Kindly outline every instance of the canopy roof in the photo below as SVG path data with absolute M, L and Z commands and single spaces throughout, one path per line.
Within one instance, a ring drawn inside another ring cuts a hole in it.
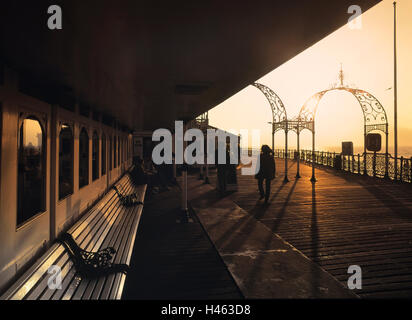
M 210 109 L 342 26 L 349 20 L 348 7 L 353 4 L 352 0 L 333 1 L 329 0 L 247 1 L 197 1 L 189 0 L 165 1 L 107 0 L 93 1 L 77 0 L 55 1 L 51 4 L 61 5 L 63 13 L 63 29 L 51 31 L 47 27 L 47 9 L 51 2 L 42 0 L 30 1 L 13 0 L 8 2 L 2 1 L 0 14 L 2 31 L 1 48 L 2 58 L 7 65 L 19 71 L 23 82 L 33 90 L 43 93 L 51 102 L 66 104 L 77 101 L 85 108 L 89 108 L 114 117 L 130 128 L 142 130 L 171 126 L 171 122 L 178 118 L 192 118 Z M 357 0 L 357 4 L 365 11 L 381 0 Z

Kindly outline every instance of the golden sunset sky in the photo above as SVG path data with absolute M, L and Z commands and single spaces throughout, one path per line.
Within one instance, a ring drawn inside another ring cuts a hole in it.
M 298 115 L 301 107 L 309 97 L 317 92 L 330 88 L 332 84 L 338 82 L 338 74 L 342 62 L 346 85 L 371 92 L 382 104 L 388 115 L 390 131 L 389 142 L 390 153 L 392 151 L 394 140 L 393 130 L 394 124 L 393 109 L 394 105 L 393 78 L 393 0 L 385 0 L 362 15 L 362 29 L 351 29 L 346 25 L 336 31 L 257 81 L 268 86 L 277 93 L 285 104 L 289 119 Z M 353 141 L 356 153 L 363 144 L 363 116 L 359 104 L 351 94 L 343 91 L 335 91 L 327 94 L 320 102 L 316 119 L 316 129 L 317 149 L 340 151 L 341 141 Z M 210 124 L 224 130 L 261 129 L 261 144 L 265 143 L 271 146 L 271 125 L 266 123 L 272 119 L 269 104 L 263 94 L 256 87 L 249 86 L 209 111 Z M 412 0 L 397 0 L 398 54 L 398 128 L 400 153 L 412 145 Z M 301 136 L 302 148 L 311 148 L 311 134 L 306 130 Z M 275 144 L 276 148 L 284 148 L 284 132 L 276 133 Z M 290 131 L 288 136 L 291 149 L 296 147 L 296 135 Z

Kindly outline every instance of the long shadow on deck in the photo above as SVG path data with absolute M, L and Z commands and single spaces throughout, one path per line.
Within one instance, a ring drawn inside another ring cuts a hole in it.
M 176 187 L 169 191 L 155 195 L 150 201 L 146 201 L 142 217 L 137 234 L 131 264 L 131 268 L 126 279 L 125 289 L 123 299 L 242 299 L 243 297 L 219 255 L 200 224 L 196 219 L 191 223 L 176 223 L 180 216 L 180 190 Z
M 310 229 L 312 245 L 314 255 L 316 256 L 318 255 L 319 245 L 318 240 L 319 242 L 319 234 L 317 216 L 316 190 L 316 184 L 312 182 L 312 210 L 311 225 Z M 319 283 L 318 284 L 319 274 L 319 269 L 313 267 L 311 272 L 313 279 L 312 284 L 312 288 L 313 294 L 317 290 Z

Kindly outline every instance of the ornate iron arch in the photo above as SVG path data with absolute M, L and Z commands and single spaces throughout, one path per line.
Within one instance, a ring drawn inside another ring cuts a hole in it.
M 256 83 L 251 84 L 258 89 L 264 94 L 270 105 L 272 113 L 272 148 L 274 153 L 274 137 L 276 132 L 281 130 L 285 130 L 285 145 L 286 155 L 288 152 L 288 131 L 296 131 L 295 126 L 288 120 L 287 115 L 286 109 L 282 101 L 278 95 L 274 91 L 268 87 L 262 84 L 254 82 Z M 285 172 L 284 183 L 289 181 L 287 176 L 288 172 L 287 157 L 285 157 Z
M 314 122 L 319 103 L 325 94 L 331 91 L 338 90 L 343 90 L 352 94 L 358 102 L 362 110 L 364 118 L 364 122 L 366 133 L 376 130 L 383 131 L 386 135 L 388 132 L 388 121 L 386 112 L 382 105 L 376 97 L 364 90 L 345 87 L 339 87 L 322 91 L 315 94 L 305 102 L 300 111 L 298 118 L 299 121 L 303 123 L 308 122 Z
M 252 85 L 257 88 L 264 94 L 270 105 L 272 112 L 273 123 L 276 124 L 276 123 L 280 123 L 287 120 L 287 114 L 286 110 L 282 101 L 279 97 L 273 90 L 266 86 L 262 84 L 258 83 L 253 83 Z
M 314 160 L 315 154 L 315 118 L 319 103 L 326 93 L 336 90 L 343 90 L 352 94 L 358 102 L 362 110 L 364 119 L 364 173 L 366 174 L 366 140 L 367 134 L 373 131 L 380 131 L 384 133 L 386 137 L 386 163 L 385 176 L 388 176 L 388 163 L 389 159 L 388 146 L 388 137 L 389 133 L 388 126 L 388 120 L 386 112 L 383 106 L 375 96 L 364 90 L 351 88 L 343 85 L 343 75 L 341 69 L 341 86 L 333 88 L 316 93 L 305 102 L 300 111 L 298 117 L 298 126 L 299 130 L 307 129 L 311 131 L 313 136 L 312 141 L 312 157 Z M 315 161 L 312 161 L 312 181 L 316 181 L 315 176 Z M 299 136 L 298 138 L 298 146 L 299 144 Z M 299 176 L 299 170 L 297 174 Z

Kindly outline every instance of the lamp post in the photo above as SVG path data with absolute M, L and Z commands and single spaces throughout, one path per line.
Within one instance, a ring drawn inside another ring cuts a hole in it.
M 396 1 L 393 2 L 394 10 L 394 148 L 395 162 L 394 171 L 395 169 L 394 175 L 394 179 L 396 182 L 398 175 L 398 144 L 397 111 L 397 46 L 396 42 L 397 38 L 396 21 Z

